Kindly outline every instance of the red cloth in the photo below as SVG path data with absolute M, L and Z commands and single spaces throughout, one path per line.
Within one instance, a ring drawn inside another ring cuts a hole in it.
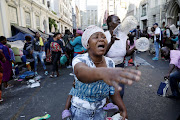
M 84 50 L 80 52 L 73 52 L 79 54 L 85 53 L 84 52 Z

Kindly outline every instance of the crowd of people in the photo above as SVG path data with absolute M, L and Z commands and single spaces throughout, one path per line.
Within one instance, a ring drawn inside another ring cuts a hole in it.
M 178 88 L 180 77 L 180 44 L 179 46 L 180 38 L 180 26 L 179 29 L 179 34 L 175 35 L 172 32 L 164 22 L 161 30 L 158 26 L 158 23 L 154 23 L 153 27 L 151 28 L 151 32 L 148 32 L 148 28 L 141 30 L 139 25 L 127 35 L 121 31 L 116 37 L 113 33 L 113 31 L 121 22 L 118 16 L 110 15 L 107 19 L 108 30 L 106 31 L 94 25 L 87 27 L 84 31 L 80 30 L 76 30 L 72 34 L 69 30 L 65 30 L 65 34 L 58 33 L 54 33 L 54 35 L 45 40 L 37 31 L 33 40 L 30 36 L 26 36 L 23 52 L 26 57 L 26 62 L 30 63 L 30 70 L 34 71 L 36 77 L 38 74 L 38 57 L 42 65 L 46 76 L 50 73 L 49 78 L 59 77 L 59 68 L 61 55 L 67 58 L 66 64 L 67 68 L 73 68 L 74 76 L 74 81 L 72 89 L 70 91 L 66 104 L 65 109 L 62 113 L 62 119 L 64 119 L 71 116 L 73 120 L 86 119 L 105 120 L 105 116 L 104 110 L 110 110 L 115 108 L 120 113 L 124 120 L 128 117 L 126 108 L 123 102 L 123 98 L 125 89 L 125 85 L 131 85 L 135 81 L 139 81 L 142 72 L 138 71 L 138 66 L 136 62 L 136 49 L 135 44 L 138 39 L 142 37 L 145 37 L 152 40 L 152 44 L 154 44 L 155 56 L 152 60 L 159 61 L 159 54 L 161 51 L 161 58 L 168 59 L 170 58 L 170 68 L 169 73 L 164 77 L 169 78 L 172 94 L 168 97 L 180 99 L 180 94 Z M 1 97 L 2 93 L 2 84 L 3 82 L 6 89 L 13 86 L 8 83 L 12 76 L 12 66 L 15 62 L 14 56 L 10 46 L 8 45 L 5 37 L 1 35 L 0 40 L 0 102 L 4 101 Z M 136 69 L 125 69 L 131 59 Z M 51 63 L 51 70 L 47 70 L 45 62 Z M 175 67 L 179 68 L 173 74 L 172 71 Z M 43 56 L 46 56 L 45 61 Z M 122 37 L 118 36 L 119 35 L 124 36 Z
M 47 41 L 41 36 L 39 32 L 35 33 L 34 39 L 30 36 L 25 36 L 25 43 L 22 51 L 20 50 L 22 53 L 23 51 L 23 55 L 21 58 L 24 63 L 28 64 L 28 70 L 30 71 L 34 71 L 34 76 L 38 76 L 38 65 L 39 67 L 38 62 L 39 60 L 44 70 L 44 74 L 47 76 L 50 72 L 50 78 L 57 77 L 59 77 L 59 65 L 61 55 L 65 55 L 67 59 L 66 66 L 67 64 L 67 68 L 72 68 L 72 60 L 75 55 L 84 53 L 86 49 L 84 49 L 81 42 L 81 37 L 83 32 L 84 31 L 80 30 L 75 31 L 74 35 L 68 30 L 66 30 L 64 35 L 63 37 L 61 33 L 54 33 L 54 35 L 49 37 Z M 13 51 L 10 44 L 7 44 L 7 40 L 5 36 L 0 36 L 0 52 L 1 56 L 0 65 L 0 102 L 4 101 L 1 97 L 2 93 L 2 82 L 3 84 L 5 89 L 7 89 L 13 87 L 13 85 L 7 83 L 11 80 L 12 78 L 13 80 L 12 76 L 16 73 L 13 73 L 13 69 L 15 65 L 16 64 L 20 64 L 16 62 L 16 61 L 14 53 L 18 51 Z M 51 63 L 51 68 L 48 72 L 46 65 L 46 63 Z
M 140 28 L 138 25 L 137 28 L 132 31 L 131 31 L 130 35 L 135 37 L 135 40 L 138 40 L 138 38 L 143 37 L 145 37 L 149 39 L 152 45 L 153 43 L 154 45 L 155 53 L 155 57 L 151 60 L 158 61 L 160 57 L 161 58 L 167 61 L 171 61 L 170 62 L 169 72 L 164 77 L 165 79 L 169 79 L 169 82 L 172 93 L 171 95 L 167 95 L 168 98 L 180 99 L 179 85 L 180 79 L 180 71 L 179 73 L 180 68 L 179 63 L 180 65 L 180 25 L 178 26 L 177 27 L 179 32 L 177 33 L 173 33 L 173 32 L 170 28 L 170 26 L 166 25 L 164 21 L 161 29 L 158 24 L 159 23 L 154 23 L 152 27 L 150 32 L 148 32 L 148 27 L 143 30 L 140 30 Z M 173 71 L 176 67 L 176 71 L 174 73 Z M 131 38 L 130 36 L 129 38 Z

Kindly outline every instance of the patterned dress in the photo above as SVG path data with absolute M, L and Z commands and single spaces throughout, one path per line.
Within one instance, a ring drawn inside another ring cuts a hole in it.
M 98 82 L 88 83 L 84 83 L 78 80 L 79 79 L 75 76 L 74 75 L 75 81 L 75 88 L 72 88 L 70 94 L 71 95 L 73 96 L 71 101 L 72 105 L 77 107 L 89 109 L 98 109 L 102 108 L 105 104 L 106 102 L 106 98 L 110 96 L 108 95 L 113 95 L 115 91 L 114 92 L 114 87 L 108 85 L 102 80 L 96 81 Z M 96 68 L 95 64 L 93 62 L 89 56 L 89 54 L 87 53 L 83 54 L 80 54 L 76 56 L 73 60 L 72 64 L 74 70 L 74 66 L 78 63 L 82 62 L 86 64 L 90 67 L 92 68 Z M 105 60 L 108 68 L 113 67 L 111 68 L 115 67 L 113 60 L 107 57 L 105 57 Z

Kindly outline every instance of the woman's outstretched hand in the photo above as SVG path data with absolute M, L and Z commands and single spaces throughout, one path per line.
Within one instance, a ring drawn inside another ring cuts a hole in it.
M 107 83 L 107 84 L 115 87 L 115 90 L 116 88 L 119 92 L 122 88 L 118 85 L 120 84 L 118 83 L 130 85 L 134 82 L 132 81 L 138 81 L 140 80 L 141 72 L 137 70 L 130 69 L 116 68 L 107 68 L 106 70 L 106 67 L 102 73 L 102 77 L 105 83 Z

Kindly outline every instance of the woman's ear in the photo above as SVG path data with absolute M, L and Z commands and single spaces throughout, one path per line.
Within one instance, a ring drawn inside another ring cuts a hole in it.
M 89 49 L 89 44 L 87 44 L 87 49 Z

